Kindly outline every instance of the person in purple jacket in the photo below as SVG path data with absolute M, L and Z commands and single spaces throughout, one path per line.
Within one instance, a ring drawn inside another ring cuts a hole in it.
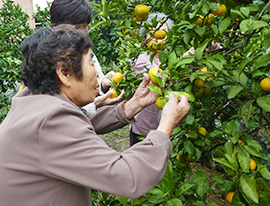
M 135 117 L 136 122 L 130 125 L 130 146 L 134 145 L 135 144 L 140 141 L 138 137 L 142 136 L 143 133 L 143 135 L 147 135 L 150 130 L 155 130 L 158 126 L 159 121 L 161 113 L 161 110 L 158 109 L 155 104 L 153 104 L 145 108 L 138 114 Z M 154 67 L 159 67 L 160 64 L 159 55 L 162 51 L 157 51 L 157 53 L 154 57 L 152 62 L 151 63 L 150 58 L 152 54 L 152 52 L 148 53 L 146 52 L 142 54 L 140 54 L 137 60 L 135 65 L 131 68 L 134 70 L 134 74 L 138 74 L 141 73 L 146 72 L 146 66 L 149 70 L 150 69 Z M 151 22 L 151 20 L 155 18 L 158 20 L 163 20 L 162 22 L 166 19 L 166 15 L 163 13 L 150 13 L 146 22 Z M 167 32 L 172 28 L 173 24 L 172 20 L 168 19 L 161 27 L 160 22 L 156 27 L 160 29 L 158 30 L 163 30 Z M 141 36 L 145 35 L 146 30 L 143 27 L 140 31 Z M 152 37 L 148 33 L 145 38 L 145 42 L 146 41 Z M 148 42 L 148 44 L 153 41 L 156 39 L 152 39 L 152 40 Z M 165 41 L 166 37 L 165 39 L 162 41 Z

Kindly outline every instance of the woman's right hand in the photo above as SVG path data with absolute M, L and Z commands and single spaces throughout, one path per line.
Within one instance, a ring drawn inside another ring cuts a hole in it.
M 190 109 L 188 101 L 188 99 L 186 96 L 182 95 L 177 99 L 174 95 L 175 94 L 170 94 L 169 99 L 169 100 L 164 107 L 163 110 L 159 126 L 158 126 L 157 130 L 164 132 L 169 138 L 171 136 L 172 130 L 186 118 Z

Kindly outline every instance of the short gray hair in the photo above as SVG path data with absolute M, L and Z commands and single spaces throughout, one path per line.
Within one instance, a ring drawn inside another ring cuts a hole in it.
M 155 13 L 150 13 L 147 20 L 143 23 L 148 22 L 146 23 L 151 23 L 151 20 L 156 18 L 156 20 L 165 20 L 167 17 L 168 16 L 163 13 L 157 12 L 153 12 Z M 168 30 L 171 30 L 172 26 L 173 28 L 174 23 L 171 19 L 167 19 L 165 23 L 167 24 L 168 28 Z M 142 36 L 144 35 L 146 31 L 144 27 L 142 27 L 139 32 L 140 32 L 141 37 Z

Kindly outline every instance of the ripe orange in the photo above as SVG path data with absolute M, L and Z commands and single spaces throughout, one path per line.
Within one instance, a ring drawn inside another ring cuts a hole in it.
M 198 128 L 197 132 L 203 135 L 204 136 L 208 135 L 207 134 L 207 130 L 203 127 L 199 127 L 201 128 Z
M 215 20 L 215 16 L 212 14 L 210 14 L 204 19 L 203 24 L 203 25 L 207 25 L 207 26 L 211 25 L 214 21 Z
M 210 25 L 214 22 L 215 16 L 213 14 L 209 14 L 209 15 L 205 17 L 201 15 L 199 15 L 197 14 L 196 16 L 200 17 L 193 23 L 201 27 L 205 25 L 209 26 Z
M 203 26 L 202 22 L 204 18 L 202 15 L 197 14 L 196 16 L 200 17 L 193 23 L 201 27 Z
M 118 83 L 122 81 L 123 79 L 123 74 L 119 72 L 116 72 L 113 76 L 112 78 L 115 83 Z
M 207 67 L 204 67 L 200 70 L 203 72 L 207 72 Z M 205 75 L 210 76 L 208 77 L 213 77 L 215 75 L 206 73 Z
M 262 81 L 261 79 L 260 85 L 261 89 L 267 92 L 270 92 L 270 79 L 268 76 L 266 79 L 265 77 Z
M 164 39 L 166 36 L 166 32 L 162 31 L 163 30 L 159 30 L 155 32 L 154 37 L 156 39 Z
M 146 21 L 148 18 L 148 16 L 147 16 L 143 18 L 135 16 L 136 20 L 136 21 L 141 22 L 142 21 Z
M 149 9 L 146 5 L 140 4 L 136 6 L 134 10 L 135 14 L 136 17 L 143 18 L 147 17 L 149 13 Z
M 199 79 L 196 79 L 194 82 L 194 83 L 197 87 L 202 88 L 205 86 L 206 83 L 207 82 Z
M 154 85 L 158 85 L 158 84 L 155 78 L 154 79 L 154 75 L 159 77 L 160 79 L 160 77 L 163 73 L 163 70 L 157 67 L 154 67 L 150 69 L 148 73 L 148 74 L 150 78 L 150 79 Z
M 243 141 L 239 139 L 238 142 L 240 145 L 244 145 L 244 142 Z
M 218 3 L 217 4 L 217 10 L 215 11 L 212 10 L 211 13 L 215 15 L 222 15 L 226 13 L 227 9 L 226 5 L 225 4 L 221 5 Z
M 251 171 L 254 171 L 256 168 L 256 164 L 255 160 L 254 160 L 250 158 L 250 167 Z
M 118 95 L 116 91 L 112 89 L 111 89 L 107 92 L 113 92 L 113 94 L 108 98 L 111 99 L 116 98 Z
M 163 97 L 158 97 L 156 101 L 156 106 L 161 110 L 163 110 L 163 108 L 161 104 L 161 100 L 163 100 Z
M 233 150 L 233 151 L 236 155 L 237 151 L 234 149 Z
M 179 162 L 180 160 L 180 158 L 178 154 L 176 157 L 176 158 Z
M 234 192 L 228 192 L 226 196 L 226 198 L 227 202 L 231 204 L 232 203 L 232 199 L 234 195 Z

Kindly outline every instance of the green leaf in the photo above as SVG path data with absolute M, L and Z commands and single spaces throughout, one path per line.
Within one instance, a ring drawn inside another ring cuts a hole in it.
M 194 30 L 198 35 L 203 35 L 205 33 L 206 29 L 206 27 L 202 27 L 196 26 Z
M 168 50 L 165 50 L 161 52 L 159 56 L 159 59 L 161 63 L 165 64 L 168 59 L 170 54 Z
M 245 18 L 242 13 L 238 10 L 235 10 L 231 9 L 231 12 L 234 13 L 239 14 L 237 15 L 241 16 L 244 20 Z
M 180 188 L 176 190 L 176 196 L 179 196 L 186 192 L 192 187 L 196 184 L 183 183 L 185 184 L 181 185 L 181 187 Z
M 228 93 L 228 97 L 229 99 L 233 98 L 244 89 L 242 86 L 232 85 L 234 86 L 231 86 Z
M 265 156 L 261 153 L 255 148 L 251 146 L 247 145 L 243 145 L 243 146 L 247 152 L 248 152 L 252 155 L 254 156 L 263 158 Z
M 250 157 L 249 153 L 248 153 L 244 150 L 242 149 L 241 151 L 243 152 L 238 152 L 240 151 L 236 148 L 241 146 L 237 145 L 235 148 L 237 152 L 237 158 L 241 168 L 243 172 L 249 173 L 250 165 Z
M 169 66 L 172 67 L 177 63 L 180 59 L 177 57 L 175 52 L 172 52 L 169 56 Z
M 178 93 L 181 95 L 183 95 L 187 97 L 189 101 L 194 102 L 195 100 L 195 98 L 193 94 L 191 93 L 181 91 L 181 92 Z
M 211 179 L 215 180 L 217 183 L 222 184 L 224 183 L 224 180 L 220 174 L 216 174 L 212 176 Z
M 268 96 L 262 96 L 256 99 L 258 100 L 256 101 L 259 106 L 265 110 L 269 112 L 270 112 L 270 97 Z
M 220 23 L 219 24 L 219 29 L 221 35 L 229 26 L 231 22 L 230 17 L 228 17 L 225 19 Z
M 174 181 L 173 168 L 172 164 L 168 164 L 167 167 L 165 174 L 162 180 L 162 186 L 167 188 L 167 189 L 171 194 L 171 196 L 173 191 L 175 184 L 174 186 Z
M 262 149 L 262 146 L 261 145 L 258 141 L 249 139 L 245 141 L 248 143 L 246 144 L 253 147 L 259 151 L 263 150 Z
M 241 107 L 240 111 L 242 119 L 244 123 L 247 128 L 249 127 L 249 119 L 251 114 L 252 104 L 252 100 L 249 101 L 244 103 L 245 104 Z
M 240 186 L 245 195 L 250 198 L 250 199 L 256 203 L 258 203 L 259 200 L 257 191 L 256 189 L 256 185 L 253 184 L 253 182 L 247 175 L 243 174 L 240 178 Z
M 235 121 L 236 120 L 231 120 L 227 125 L 227 129 L 232 133 L 238 133 L 237 127 L 238 128 L 240 124 Z
M 147 88 L 151 90 L 150 91 L 161 96 L 163 96 L 162 92 L 160 88 L 154 85 L 148 85 Z
M 231 141 L 227 141 L 224 145 L 224 147 L 226 154 L 230 154 L 229 155 L 233 152 L 233 143 Z
M 176 67 L 178 67 L 185 64 L 189 64 L 193 62 L 195 59 L 192 55 L 187 55 L 189 56 L 186 56 L 178 61 Z
M 218 27 L 214 24 L 211 25 L 211 26 L 216 36 L 218 33 Z
M 89 27 L 92 29 L 93 29 L 102 25 L 106 24 L 108 22 L 104 21 L 95 21 L 95 23 L 94 23 Z
M 208 81 L 205 85 L 205 87 L 209 87 L 212 88 L 221 86 L 226 84 L 226 82 L 217 80 L 212 80 Z
M 247 64 L 248 64 L 253 61 L 253 57 L 251 57 L 247 59 L 243 59 L 240 64 L 239 67 L 241 70 L 242 72 L 243 70 Z
M 269 26 L 268 23 L 267 23 L 263 21 L 256 20 L 250 19 L 247 19 L 243 20 L 240 24 L 240 30 L 243 32 L 250 32 L 252 31 L 260 28 Z
M 240 10 L 246 17 L 249 17 L 250 13 L 250 9 L 247 7 L 241 7 Z
M 163 196 L 164 194 L 162 190 L 161 192 L 161 190 L 157 188 L 154 188 L 150 190 L 146 195 L 148 197 L 148 201 L 154 202 L 158 202 Z M 122 201 L 121 203 L 123 204 Z
M 235 170 L 235 168 L 224 158 L 213 158 L 213 160 L 221 164 L 222 164 L 227 167 L 233 170 Z
M 103 15 L 106 19 L 108 16 L 108 2 L 106 0 L 102 0 L 102 6 L 103 4 L 102 11 Z
M 260 56 L 255 62 L 254 65 L 254 69 L 257 69 L 263 66 L 265 66 L 269 64 L 270 62 L 270 55 L 264 55 Z
M 169 200 L 166 204 L 165 206 L 182 206 L 183 205 L 181 200 L 177 198 L 172 198 L 174 199 Z
M 226 180 L 225 179 L 223 183 L 220 183 L 216 184 L 216 188 L 223 191 L 231 191 L 235 184 L 233 181 Z
M 259 171 L 264 178 L 268 180 L 270 180 L 270 171 L 265 167 L 259 170 Z
M 265 49 L 266 47 L 266 49 L 270 47 L 270 34 L 266 34 L 265 37 L 264 42 L 263 43 Z M 269 14 L 269 16 L 270 16 L 270 15 Z
M 187 139 L 186 139 L 184 143 L 184 147 L 187 152 L 191 155 L 195 154 L 194 153 L 194 146 L 191 140 Z

